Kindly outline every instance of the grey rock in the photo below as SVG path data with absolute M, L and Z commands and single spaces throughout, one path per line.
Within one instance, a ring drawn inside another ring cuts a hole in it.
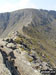
M 10 70 L 9 72 L 8 68 L 6 68 L 5 64 L 3 62 L 3 58 L 1 52 L 0 55 L 0 75 L 11 75 Z

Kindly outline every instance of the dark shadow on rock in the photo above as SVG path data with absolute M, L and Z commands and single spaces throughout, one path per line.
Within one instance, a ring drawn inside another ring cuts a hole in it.
M 12 56 L 10 57 L 15 59 L 17 57 L 15 57 L 13 52 L 14 51 L 10 52 L 8 56 Z
M 3 62 L 5 65 L 10 71 L 12 75 L 20 75 L 19 71 L 17 69 L 17 65 L 15 68 L 14 63 L 16 61 L 12 60 L 10 60 L 9 61 L 8 56 L 4 50 L 3 52 L 0 48 L 0 51 L 3 57 Z M 12 51 L 9 55 L 10 55 L 11 59 L 13 59 L 11 58 L 15 59 L 15 57 Z

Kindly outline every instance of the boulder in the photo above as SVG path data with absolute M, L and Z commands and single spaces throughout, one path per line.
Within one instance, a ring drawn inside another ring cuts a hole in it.
M 16 45 L 13 43 L 8 43 L 7 46 L 9 48 L 14 49 L 12 50 L 16 49 Z

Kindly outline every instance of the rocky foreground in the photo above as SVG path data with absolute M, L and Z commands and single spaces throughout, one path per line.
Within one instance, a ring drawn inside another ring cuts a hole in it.
M 24 48 L 25 49 L 26 47 L 26 45 L 21 43 L 19 44 L 15 42 L 15 39 L 19 36 L 16 34 L 11 37 L 9 37 L 2 39 L 0 39 L 0 75 L 43 75 L 40 73 L 41 69 L 45 70 L 50 69 L 52 69 L 52 67 L 50 67 L 50 65 L 46 62 L 40 60 L 40 58 L 35 51 L 31 50 L 30 52 L 26 50 L 25 50 L 21 49 Z

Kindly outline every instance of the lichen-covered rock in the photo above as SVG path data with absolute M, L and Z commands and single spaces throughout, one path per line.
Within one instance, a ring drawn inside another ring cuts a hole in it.
M 16 49 L 16 45 L 13 43 L 8 43 L 7 46 L 9 48 Z

